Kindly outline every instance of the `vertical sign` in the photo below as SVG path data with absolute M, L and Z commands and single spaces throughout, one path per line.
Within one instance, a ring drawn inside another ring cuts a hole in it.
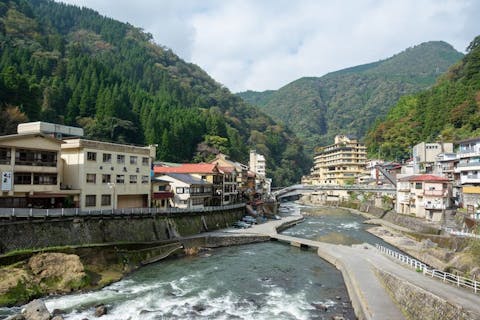
M 2 172 L 1 183 L 1 191 L 11 191 L 12 189 L 12 172 Z

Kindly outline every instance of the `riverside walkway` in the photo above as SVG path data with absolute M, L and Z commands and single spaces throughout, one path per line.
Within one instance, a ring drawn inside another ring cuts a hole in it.
M 295 246 L 316 248 L 319 256 L 337 267 L 342 273 L 356 316 L 360 319 L 388 319 L 392 320 L 399 319 L 406 319 L 397 302 L 392 299 L 389 292 L 385 289 L 385 285 L 378 275 L 379 271 L 390 274 L 402 282 L 407 282 L 417 288 L 433 295 L 471 314 L 472 319 L 480 319 L 479 296 L 462 289 L 432 279 L 405 267 L 397 262 L 379 252 L 376 248 L 368 244 L 348 246 L 332 244 L 278 234 L 277 229 L 286 225 L 294 224 L 304 219 L 301 215 L 297 214 L 275 221 L 271 221 L 259 225 L 255 225 L 251 228 L 233 231 L 237 233 L 266 235 L 275 240 L 286 242 Z M 418 301 L 417 304 L 421 307 L 422 301 Z

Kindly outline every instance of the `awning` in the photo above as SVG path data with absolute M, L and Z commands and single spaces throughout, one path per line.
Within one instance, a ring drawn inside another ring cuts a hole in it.
M 68 194 L 54 193 L 34 193 L 33 195 L 29 195 L 26 197 L 31 198 L 65 198 L 69 196 Z

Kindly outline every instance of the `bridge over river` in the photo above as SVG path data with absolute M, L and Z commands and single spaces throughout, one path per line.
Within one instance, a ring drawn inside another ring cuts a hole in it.
M 385 274 L 388 279 L 394 279 L 394 287 L 392 291 L 406 291 L 401 293 L 411 297 L 415 296 L 411 308 L 418 308 L 417 312 L 421 313 L 424 307 L 438 302 L 444 301 L 435 306 L 439 316 L 429 315 L 428 319 L 480 319 L 480 309 L 479 305 L 480 297 L 476 294 L 466 289 L 454 287 L 408 268 L 387 256 L 383 254 L 373 246 L 366 244 L 349 246 L 332 244 L 284 235 L 276 233 L 278 228 L 294 224 L 304 219 L 301 215 L 292 215 L 281 220 L 253 226 L 253 228 L 235 231 L 241 233 L 267 235 L 273 240 L 282 241 L 298 247 L 309 248 L 315 248 L 319 256 L 337 267 L 342 273 L 356 316 L 360 319 L 406 319 L 398 304 L 404 304 L 393 300 L 390 293 L 385 289 Z M 424 298 L 417 301 L 418 296 Z
M 277 200 L 282 201 L 280 200 L 317 192 L 330 192 L 341 191 L 352 192 L 350 191 L 359 192 L 366 192 L 384 194 L 389 194 L 393 195 L 396 193 L 396 189 L 394 186 L 384 185 L 309 185 L 297 184 L 274 191 L 273 194 Z

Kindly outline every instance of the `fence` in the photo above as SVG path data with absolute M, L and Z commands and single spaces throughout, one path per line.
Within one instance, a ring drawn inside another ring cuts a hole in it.
M 404 263 L 409 265 L 416 269 L 417 271 L 422 272 L 425 276 L 429 276 L 440 279 L 445 282 L 455 285 L 459 287 L 464 287 L 472 290 L 476 293 L 480 292 L 480 282 L 467 278 L 456 275 L 438 270 L 434 269 L 423 263 L 415 259 L 409 257 L 400 253 L 382 246 L 376 243 L 376 248 L 381 252 L 389 255 L 399 260 Z
M 57 217 L 88 216 L 110 216 L 114 215 L 118 216 L 127 215 L 166 215 L 186 213 L 204 213 L 235 209 L 245 207 L 245 203 L 222 206 L 218 206 L 185 208 L 133 208 L 113 209 L 91 210 L 81 210 L 77 208 L 41 209 L 23 208 L 0 208 L 0 219 L 11 218 L 34 218 Z

